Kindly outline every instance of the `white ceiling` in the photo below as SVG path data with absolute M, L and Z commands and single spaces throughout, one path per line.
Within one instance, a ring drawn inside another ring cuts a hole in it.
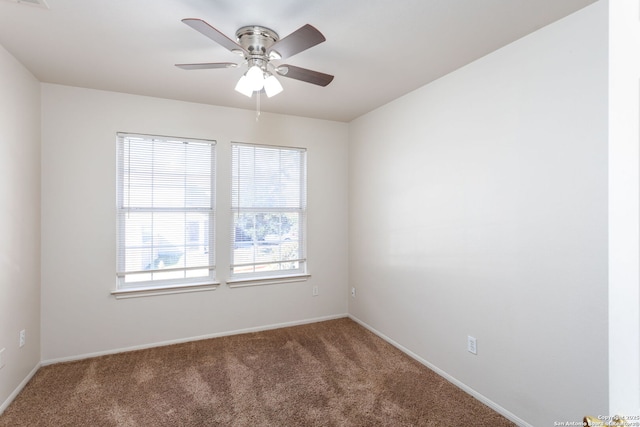
M 174 63 L 211 62 L 237 62 L 240 58 L 181 22 L 183 18 L 201 18 L 233 39 L 239 26 L 259 25 L 271 28 L 284 37 L 308 22 L 325 34 L 327 41 L 286 60 L 290 64 L 335 75 L 334 81 L 325 88 L 281 77 L 284 92 L 272 98 L 261 97 L 261 110 L 265 111 L 347 122 L 595 1 L 591 0 L 226 0 L 47 0 L 48 9 L 8 0 L 0 0 L 0 43 L 41 81 L 52 83 L 248 109 L 255 109 L 255 101 L 234 92 L 235 83 L 243 72 L 243 68 L 187 71 L 176 68 Z

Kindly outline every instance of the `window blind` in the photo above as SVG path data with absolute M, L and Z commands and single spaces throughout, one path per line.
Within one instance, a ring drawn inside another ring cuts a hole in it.
M 215 203 L 215 141 L 121 133 L 117 134 L 117 277 L 119 289 L 198 283 L 215 279 L 214 243 Z
M 278 147 L 239 143 L 232 143 L 232 205 L 233 225 L 231 239 L 231 251 L 232 255 L 231 270 L 232 277 L 266 277 L 279 275 L 304 273 L 306 268 L 305 241 L 306 213 L 306 149 Z

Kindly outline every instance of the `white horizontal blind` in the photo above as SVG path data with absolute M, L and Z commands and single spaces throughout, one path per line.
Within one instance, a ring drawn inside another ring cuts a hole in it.
M 231 270 L 232 277 L 264 277 L 305 273 L 306 265 L 305 245 L 306 209 L 306 149 L 232 143 L 232 203 L 233 225 L 231 239 L 231 251 L 232 255 Z
M 140 288 L 182 284 L 205 283 L 214 279 L 215 273 L 214 243 L 215 199 L 215 141 L 119 133 L 117 137 L 117 276 L 119 289 Z

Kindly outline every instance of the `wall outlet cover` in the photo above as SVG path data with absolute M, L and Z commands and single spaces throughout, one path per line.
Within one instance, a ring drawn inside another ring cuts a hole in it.
M 475 337 L 469 336 L 468 335 L 467 344 L 467 349 L 470 353 L 475 354 L 477 354 L 477 342 Z

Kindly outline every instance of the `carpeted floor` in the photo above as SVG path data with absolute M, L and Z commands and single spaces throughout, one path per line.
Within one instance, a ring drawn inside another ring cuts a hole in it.
M 288 328 L 205 340 L 52 365 L 41 368 L 0 418 L 0 426 L 248 426 L 451 426 L 500 427 L 514 424 L 351 320 L 347 318 Z

